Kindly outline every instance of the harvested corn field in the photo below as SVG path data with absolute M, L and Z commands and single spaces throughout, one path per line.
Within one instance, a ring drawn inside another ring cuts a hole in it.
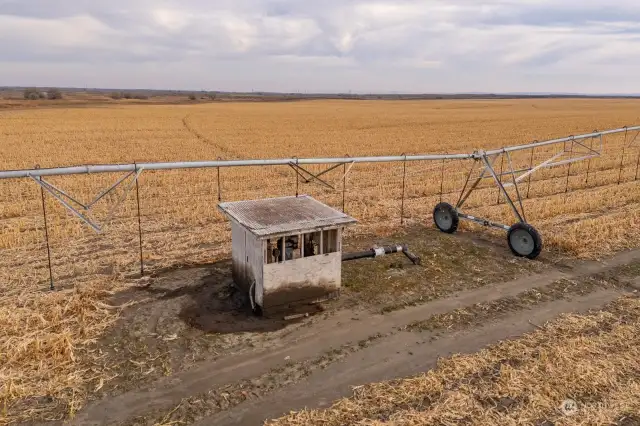
M 0 421 L 55 420 L 74 418 L 89 399 L 126 392 L 135 383 L 151 383 L 205 361 L 256 345 L 268 345 L 290 331 L 290 325 L 259 325 L 249 321 L 229 331 L 218 322 L 237 323 L 227 299 L 230 229 L 215 207 L 218 202 L 307 193 L 357 218 L 361 224 L 345 237 L 359 250 L 388 236 L 412 240 L 426 263 L 416 279 L 410 269 L 387 263 L 375 268 L 375 274 L 349 265 L 344 274 L 351 279 L 340 303 L 328 309 L 348 315 L 352 309 L 396 311 L 459 291 L 517 278 L 519 274 L 545 273 L 558 262 L 577 262 L 571 258 L 601 259 L 625 249 L 634 249 L 640 239 L 640 143 L 631 132 L 605 137 L 602 157 L 538 172 L 522 186 L 527 219 L 543 233 L 546 254 L 534 262 L 515 260 L 503 251 L 502 233 L 472 234 L 473 225 L 464 224 L 456 240 L 431 232 L 433 207 L 441 200 L 455 202 L 466 180 L 471 161 L 457 161 L 343 165 L 323 175 L 324 184 L 304 180 L 289 166 L 258 167 L 142 172 L 139 183 L 140 223 L 135 192 L 114 191 L 95 205 L 91 217 L 107 227 L 98 235 L 47 194 L 45 200 L 55 292 L 48 292 L 49 273 L 40 187 L 30 179 L 0 181 L 0 394 L 4 408 Z M 469 152 L 640 123 L 640 102 L 633 100 L 526 100 L 488 101 L 334 101 L 126 106 L 9 110 L 0 112 L 0 170 L 87 164 L 289 157 L 356 156 Z M 495 185 L 483 184 L 466 203 L 470 212 L 510 224 L 515 219 Z M 47 180 L 86 203 L 122 176 L 109 174 L 55 177 Z M 161 313 L 167 301 L 188 299 L 193 294 L 222 299 L 211 306 L 176 306 L 170 318 Z M 516 169 L 542 161 L 552 153 L 543 149 L 513 156 Z M 117 333 L 135 322 L 132 311 L 146 318 L 135 335 Z M 147 417 L 158 424 L 169 414 L 159 407 Z M 147 278 L 140 280 L 139 225 L 142 237 L 142 257 Z M 148 319 L 141 313 L 155 302 L 157 317 Z M 200 271 L 177 280 L 175 270 L 194 270 Z M 319 173 L 324 168 L 311 165 L 310 172 Z M 168 280 L 167 288 L 158 290 L 157 284 Z

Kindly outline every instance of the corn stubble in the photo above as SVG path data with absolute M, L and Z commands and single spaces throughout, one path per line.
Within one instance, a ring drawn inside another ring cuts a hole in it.
M 468 152 L 640 123 L 639 102 L 632 100 L 515 100 L 511 101 L 350 102 L 328 101 L 264 104 L 254 103 L 61 109 L 0 112 L 0 169 L 9 169 L 120 162 L 177 161 L 250 158 L 344 156 Z M 101 361 L 102 353 L 93 345 L 117 318 L 121 309 L 104 304 L 111 295 L 130 284 L 139 272 L 136 197 L 131 192 L 103 234 L 99 236 L 68 213 L 53 199 L 47 196 L 48 223 L 57 293 L 45 292 L 48 276 L 39 186 L 28 180 L 0 181 L 0 397 L 5 410 L 0 411 L 0 421 L 47 417 L 59 412 L 72 413 L 80 407 L 90 391 L 103 386 L 115 373 Z M 230 231 L 216 207 L 219 197 L 225 201 L 295 194 L 296 188 L 340 209 L 344 195 L 346 212 L 362 221 L 352 232 L 387 232 L 399 225 L 404 164 L 355 164 L 343 180 L 347 165 L 322 176 L 334 189 L 314 183 L 306 183 L 287 166 L 237 168 L 216 170 L 143 172 L 140 182 L 144 258 L 147 271 L 173 266 L 211 262 L 230 254 Z M 529 196 L 524 200 L 528 220 L 542 232 L 547 249 L 590 259 L 635 246 L 640 239 L 640 188 L 635 178 L 640 143 L 622 150 L 634 135 L 606 137 L 604 157 L 554 169 L 543 170 L 519 188 Z M 468 162 L 406 163 L 404 221 L 430 224 L 432 208 L 440 199 L 441 175 L 444 200 L 454 203 L 472 165 Z M 468 212 L 512 224 L 511 211 L 489 181 L 468 199 Z M 89 200 L 120 177 L 113 175 L 51 177 L 51 182 L 83 200 Z M 120 189 L 96 205 L 93 217 L 100 222 L 123 193 Z M 515 168 L 529 167 L 530 151 L 513 154 Z M 23 405 L 34 400 L 49 401 L 40 412 L 31 412 Z M 552 151 L 535 150 L 533 162 L 545 160 Z M 311 172 L 321 172 L 322 166 L 309 166 Z
M 623 297 L 604 310 L 588 315 L 566 315 L 517 340 L 503 342 L 471 355 L 456 355 L 439 361 L 437 368 L 422 375 L 411 378 L 362 386 L 355 390 L 353 397 L 340 400 L 328 409 L 302 411 L 265 423 L 269 426 L 336 425 L 416 425 L 437 424 L 445 425 L 468 424 L 473 425 L 554 424 L 558 425 L 611 424 L 634 424 L 640 411 L 640 373 L 637 360 L 640 355 L 640 299 Z M 577 404 L 577 411 L 563 411 L 562 402 L 573 399 Z

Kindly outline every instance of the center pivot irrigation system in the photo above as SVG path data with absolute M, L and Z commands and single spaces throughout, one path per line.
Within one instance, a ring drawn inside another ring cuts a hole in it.
M 474 160 L 456 205 L 441 202 L 435 208 L 433 214 L 435 224 L 442 232 L 455 233 L 460 219 L 469 220 L 486 226 L 506 230 L 509 247 L 515 255 L 532 259 L 541 254 L 542 240 L 537 230 L 527 222 L 520 186 L 525 179 L 531 179 L 532 174 L 540 170 L 592 159 L 601 155 L 603 148 L 603 136 L 625 132 L 625 147 L 627 147 L 627 132 L 637 132 L 629 145 L 635 142 L 640 132 L 640 126 L 633 126 L 579 135 L 486 151 L 480 150 L 466 154 L 450 154 L 325 158 L 305 158 L 201 161 L 191 162 L 172 162 L 90 165 L 42 169 L 38 168 L 23 170 L 0 171 L 0 179 L 30 178 L 41 187 L 43 210 L 45 190 L 73 214 L 97 232 L 102 232 L 134 186 L 138 194 L 138 179 L 144 171 L 209 168 L 229 167 L 288 165 L 308 182 L 314 181 L 333 189 L 321 176 L 341 166 L 345 168 L 344 180 L 355 163 L 371 163 L 421 161 Z M 472 216 L 461 211 L 465 202 L 485 178 L 493 181 L 513 211 L 516 222 L 511 226 Z M 126 173 L 112 185 L 101 192 L 90 202 L 84 203 L 44 179 L 51 176 L 92 174 L 97 173 Z M 122 185 L 125 189 L 117 203 L 113 205 L 102 226 L 86 215 L 96 203 Z M 515 170 L 512 159 L 512 153 L 531 149 L 531 155 L 528 168 Z M 552 152 L 543 162 L 533 165 L 534 149 L 546 147 L 545 153 Z M 327 165 L 326 170 L 314 174 L 303 167 L 307 165 Z M 496 172 L 494 165 L 498 159 L 506 161 L 508 170 Z M 510 182 L 502 183 L 505 176 L 510 178 Z M 139 196 L 137 196 L 139 218 Z

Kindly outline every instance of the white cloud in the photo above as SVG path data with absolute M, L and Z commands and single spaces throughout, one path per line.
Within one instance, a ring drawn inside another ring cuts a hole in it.
M 21 43 L 38 48 L 45 48 L 49 47 L 73 49 L 73 48 L 99 46 L 107 41 L 108 37 L 115 32 L 92 16 L 80 15 L 53 20 L 49 19 L 39 19 L 26 17 L 4 16 L 0 14 L 0 39 L 8 43 Z
M 243 52 L 247 51 L 254 46 L 258 38 L 258 29 L 246 19 L 242 17 L 231 14 L 222 14 L 217 17 L 217 23 L 226 33 L 232 46 L 239 52 Z
M 156 9 L 151 12 L 156 23 L 172 32 L 179 32 L 189 25 L 192 17 L 189 13 L 185 13 L 181 10 L 160 8 L 161 9 Z
M 489 0 L 481 3 L 474 0 L 325 0 L 321 2 L 304 2 L 297 0 L 159 0 L 69 0 L 55 5 L 49 0 L 6 0 L 0 3 L 0 85 L 18 84 L 73 85 L 74 79 L 89 79 L 88 85 L 134 87 L 141 84 L 156 87 L 282 90 L 363 91 L 582 91 L 581 87 L 604 92 L 640 92 L 640 88 L 631 86 L 640 70 L 640 2 L 633 0 L 588 0 Z M 147 78 L 135 77 L 144 69 Z M 26 64 L 38 64 L 25 72 Z

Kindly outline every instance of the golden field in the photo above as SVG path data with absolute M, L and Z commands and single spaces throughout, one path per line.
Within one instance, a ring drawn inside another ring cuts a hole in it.
M 256 158 L 380 155 L 469 152 L 636 124 L 640 124 L 640 102 L 633 100 L 507 100 L 499 101 L 325 101 L 282 103 L 238 103 L 189 105 L 121 106 L 0 111 L 0 170 L 85 164 Z M 41 292 L 49 285 L 39 186 L 27 179 L 0 181 L 0 368 L 0 397 L 8 409 L 0 417 L 0 422 L 17 415 L 11 404 L 28 397 L 50 395 L 67 402 L 71 413 L 83 404 L 86 383 L 94 385 L 101 372 L 76 369 L 78 359 L 95 355 L 85 351 L 116 319 L 119 310 L 104 304 L 107 297 L 138 277 L 138 225 L 135 194 L 131 192 L 103 235 L 97 235 L 50 197 L 46 197 L 54 277 L 61 292 Z M 636 180 L 640 141 L 623 149 L 635 135 L 606 136 L 604 154 L 600 159 L 542 171 L 531 180 L 525 205 L 528 220 L 542 232 L 546 249 L 572 256 L 593 257 L 636 246 L 640 238 L 640 180 Z M 296 174 L 287 166 L 221 169 L 219 182 L 216 169 L 155 172 L 143 172 L 140 181 L 144 263 L 148 271 L 179 265 L 210 262 L 229 255 L 230 237 L 226 223 L 216 210 L 219 195 L 223 201 L 296 194 Z M 406 181 L 404 216 L 406 222 L 431 223 L 431 211 L 440 198 L 441 177 L 444 173 L 443 199 L 455 202 L 471 164 L 466 162 L 416 162 L 404 163 L 355 164 L 346 177 L 344 190 L 345 210 L 362 222 L 354 232 L 383 231 L 400 226 L 403 173 Z M 511 224 L 515 220 L 489 180 L 467 201 L 470 213 Z M 118 179 L 119 175 L 53 177 L 48 180 L 86 202 Z M 299 182 L 299 193 L 308 193 L 342 209 L 344 166 L 324 176 L 336 189 Z M 93 217 L 100 222 L 120 192 L 97 204 Z M 530 151 L 514 155 L 515 167 L 528 167 Z M 544 160 L 552 151 L 536 150 L 534 160 Z M 309 169 L 318 172 L 324 168 L 312 165 Z

